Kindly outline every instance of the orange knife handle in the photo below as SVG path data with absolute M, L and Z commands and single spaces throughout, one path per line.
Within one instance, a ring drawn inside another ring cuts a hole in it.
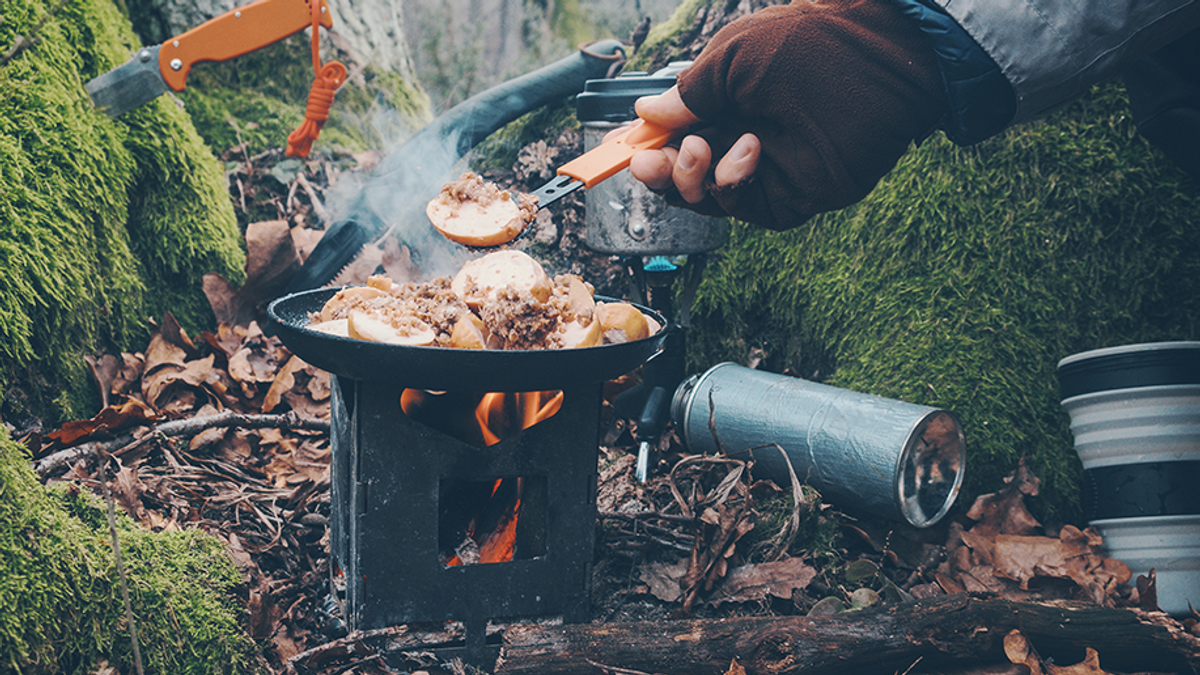
M 560 167 L 556 172 L 561 175 L 567 175 L 581 181 L 588 189 L 628 167 L 633 154 L 639 151 L 659 148 L 666 144 L 678 131 L 659 126 L 642 120 L 639 124 Z
M 312 7 L 309 0 L 257 0 L 250 4 L 230 11 L 164 42 L 159 51 L 159 68 L 163 78 L 169 87 L 176 91 L 184 90 L 187 76 L 193 64 L 204 61 L 224 61 L 253 51 L 301 31 L 312 24 Z M 321 2 L 321 25 L 332 28 L 332 19 L 325 0 L 311 0 Z

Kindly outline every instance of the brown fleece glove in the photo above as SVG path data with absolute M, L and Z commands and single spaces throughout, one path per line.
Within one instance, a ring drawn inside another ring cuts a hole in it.
M 736 185 L 717 188 L 709 175 L 709 196 L 699 204 L 689 205 L 669 196 L 672 202 L 704 213 L 729 215 L 776 230 L 796 227 L 817 213 L 839 209 L 861 200 L 894 165 L 913 141 L 922 139 L 934 129 L 947 107 L 934 51 L 915 23 L 885 0 L 794 0 L 791 4 L 768 7 L 722 28 L 691 66 L 679 75 L 678 86 L 685 105 L 711 127 L 692 132 L 706 139 L 713 150 L 714 164 L 744 132 L 756 133 L 762 143 L 762 154 L 755 177 Z

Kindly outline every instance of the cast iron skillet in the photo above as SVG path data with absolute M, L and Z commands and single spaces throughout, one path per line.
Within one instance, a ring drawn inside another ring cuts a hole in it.
M 343 377 L 360 380 L 393 380 L 398 387 L 438 390 L 499 391 L 508 392 L 559 389 L 572 385 L 610 380 L 634 370 L 657 353 L 665 336 L 666 321 L 662 315 L 644 306 L 634 305 L 664 327 L 652 336 L 637 341 L 578 349 L 530 350 L 478 350 L 392 345 L 335 336 L 308 329 L 310 313 L 317 312 L 340 288 L 320 288 L 286 295 L 273 301 L 267 310 L 280 338 L 292 353 L 312 365 Z M 615 302 L 612 298 L 597 296 L 597 301 Z

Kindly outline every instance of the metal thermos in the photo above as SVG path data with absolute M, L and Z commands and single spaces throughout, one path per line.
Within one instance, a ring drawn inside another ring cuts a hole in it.
M 586 239 L 588 248 L 604 253 L 629 256 L 682 255 L 704 253 L 720 247 L 728 240 L 729 219 L 704 216 L 683 208 L 669 206 L 664 197 L 652 192 L 626 169 L 586 191 Z M 635 119 L 634 103 L 638 98 L 662 93 L 675 84 L 676 74 L 691 62 L 676 62 L 653 74 L 629 73 L 616 78 L 589 80 L 576 100 L 578 118 L 583 126 L 585 151 L 599 146 L 607 133 Z
M 691 452 L 709 454 L 719 452 L 719 447 L 735 457 L 753 455 L 755 472 L 785 486 L 790 484 L 789 463 L 800 481 L 816 488 L 825 501 L 842 509 L 910 523 L 918 528 L 933 525 L 949 511 L 960 491 L 965 465 L 965 441 L 959 421 L 945 410 L 860 393 L 724 362 L 685 381 L 675 392 L 671 415 L 678 431 Z

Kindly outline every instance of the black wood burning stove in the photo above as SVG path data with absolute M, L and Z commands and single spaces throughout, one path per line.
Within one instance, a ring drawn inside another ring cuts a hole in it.
M 464 658 L 471 663 L 487 652 L 487 624 L 538 617 L 580 623 L 588 619 L 590 574 L 593 552 L 599 423 L 603 382 L 635 369 L 658 353 L 665 331 L 641 341 L 574 350 L 514 351 L 461 350 L 381 344 L 331 336 L 307 329 L 309 316 L 339 289 L 321 289 L 278 298 L 268 309 L 282 340 L 294 354 L 332 373 L 331 566 L 335 596 L 350 630 L 367 630 L 400 624 L 460 621 L 465 631 Z M 502 490 L 519 490 L 511 556 L 503 562 L 454 565 L 471 505 Z M 490 445 L 480 441 L 473 414 L 485 392 L 527 392 L 561 390 L 561 404 L 553 415 L 531 427 L 515 430 Z M 640 307 L 664 326 L 662 315 Z

